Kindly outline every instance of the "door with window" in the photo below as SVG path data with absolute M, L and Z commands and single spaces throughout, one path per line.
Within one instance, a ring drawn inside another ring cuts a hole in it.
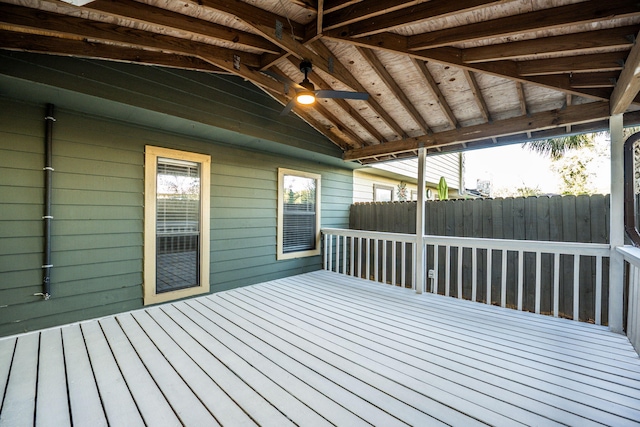
M 209 291 L 209 189 L 210 157 L 206 155 L 148 146 L 145 155 L 145 273 L 144 292 L 145 304 L 161 302 L 176 299 Z

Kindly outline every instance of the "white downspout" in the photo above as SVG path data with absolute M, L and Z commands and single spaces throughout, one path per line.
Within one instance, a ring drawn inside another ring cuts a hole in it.
M 608 323 L 611 331 L 618 333 L 623 333 L 623 312 L 624 272 L 624 261 L 622 256 L 615 248 L 624 245 L 624 151 L 623 124 L 623 114 L 610 116 L 611 161 L 610 230 L 610 242 L 611 252 L 610 257 Z
M 418 191 L 416 215 L 416 259 L 414 264 L 416 273 L 415 276 L 416 283 L 415 284 L 416 293 L 420 294 L 424 292 L 426 272 L 425 258 L 423 240 L 425 225 L 425 188 L 426 184 L 425 179 L 426 148 L 420 148 L 418 151 Z

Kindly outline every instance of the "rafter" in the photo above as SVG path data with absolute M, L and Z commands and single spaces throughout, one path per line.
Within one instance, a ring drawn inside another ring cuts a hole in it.
M 494 44 L 483 46 L 461 49 L 462 61 L 468 63 L 483 62 L 513 59 L 530 58 L 542 55 L 559 55 L 586 54 L 604 49 L 626 50 L 632 47 L 635 34 L 640 30 L 640 25 L 629 26 L 549 37 L 544 37 L 528 40 Z
M 470 71 L 466 70 L 462 70 L 468 83 L 477 105 L 483 117 L 485 122 L 491 122 L 492 118 L 485 100 L 483 96 L 474 74 Z
M 418 70 L 421 77 L 424 81 L 425 85 L 429 88 L 437 100 L 437 102 L 449 122 L 450 126 L 455 128 L 459 126 L 458 122 L 446 99 L 440 90 L 437 83 L 428 69 L 425 61 L 417 60 L 413 57 L 411 61 Z
M 626 110 L 637 95 L 640 90 L 640 45 L 636 36 L 636 42 L 626 60 L 624 68 L 622 72 L 611 96 L 611 114 L 613 115 L 622 113 Z
M 593 72 L 614 71 L 622 70 L 625 59 L 628 53 L 625 51 L 615 51 L 617 52 L 587 55 L 571 56 L 559 58 L 522 61 L 517 61 L 518 73 L 522 76 L 530 76 L 556 74 Z
M 240 48 L 254 49 L 261 52 L 276 54 L 281 53 L 277 46 L 254 34 L 234 29 L 175 12 L 130 0 L 109 1 L 105 0 L 98 0 L 90 3 L 85 8 L 108 13 L 112 15 L 117 15 L 126 19 L 131 19 L 167 28 L 173 28 L 199 35 L 235 44 Z
M 397 96 L 400 103 L 422 130 L 425 133 L 431 133 L 431 130 L 419 111 L 416 109 L 411 101 L 383 65 L 372 50 L 360 47 L 357 47 L 358 52 L 363 56 L 370 65 L 376 72 L 385 85 Z
M 405 6 L 412 6 L 410 10 L 403 8 L 398 10 L 390 9 L 384 13 L 384 2 L 376 8 L 369 6 L 370 1 L 365 2 L 358 7 L 347 19 L 336 16 L 333 20 L 329 18 L 325 24 L 328 29 L 338 28 L 344 35 L 352 37 L 362 37 L 389 31 L 402 26 L 413 24 L 430 19 L 437 19 L 446 17 L 456 13 L 467 12 L 482 7 L 505 2 L 502 0 L 431 0 L 415 5 L 411 2 L 405 2 Z M 371 19 L 381 14 L 385 14 L 377 19 Z M 403 2 L 393 2 L 393 6 Z M 346 23 L 351 25 L 343 27 Z
M 457 144 L 516 134 L 526 131 L 530 132 L 553 128 L 569 124 L 584 123 L 607 118 L 609 114 L 609 102 L 595 102 L 572 106 L 557 110 L 547 111 L 526 116 L 522 116 L 496 121 L 491 124 L 484 124 L 446 131 L 431 135 L 389 142 L 385 144 L 347 151 L 343 157 L 346 160 L 359 160 L 384 155 L 401 153 L 416 150 L 423 147 L 431 149 Z
M 516 89 L 520 106 L 521 114 L 524 116 L 528 116 L 529 112 L 524 91 L 523 84 L 519 82 L 515 82 Z
M 157 52 L 138 48 L 124 47 L 93 42 L 82 39 L 72 39 L 54 38 L 46 36 L 21 32 L 0 31 L 0 48 L 32 52 L 91 58 L 98 56 L 103 59 L 121 62 L 155 65 L 177 68 L 220 73 L 225 71 L 214 65 L 199 58 L 183 55 Z
M 6 24 L 10 30 L 14 26 L 20 29 L 31 28 L 36 34 L 44 30 L 55 32 L 61 37 L 68 35 L 78 36 L 97 41 L 114 42 L 121 45 L 135 47 L 141 47 L 193 56 L 204 56 L 225 61 L 233 62 L 235 56 L 239 58 L 241 62 L 256 67 L 260 64 L 257 56 L 249 53 L 224 48 L 200 42 L 159 34 L 152 34 L 145 31 L 99 21 L 95 21 L 46 11 L 39 11 L 35 15 L 32 9 L 8 4 L 0 3 L 0 23 Z
M 534 31 L 538 31 L 572 25 L 583 24 L 600 21 L 604 17 L 614 17 L 622 18 L 640 14 L 640 6 L 626 0 L 610 0 L 606 2 L 599 0 L 589 0 L 589 1 L 535 11 L 518 15 L 484 21 L 456 27 L 414 35 L 409 38 L 408 45 L 409 50 L 421 50 L 472 41 L 502 37 Z

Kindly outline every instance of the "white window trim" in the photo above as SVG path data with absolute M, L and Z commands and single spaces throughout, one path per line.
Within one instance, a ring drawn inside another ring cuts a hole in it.
M 320 255 L 321 252 L 320 247 L 321 207 L 321 175 L 312 173 L 282 168 L 278 168 L 278 194 L 277 217 L 277 260 L 285 260 Z M 302 177 L 314 179 L 316 182 L 316 236 L 315 249 L 311 250 L 286 253 L 283 252 L 283 226 L 284 218 L 283 214 L 284 198 L 284 175 L 294 175 Z
M 210 256 L 210 171 L 211 159 L 209 155 L 200 154 L 151 146 L 145 146 L 145 202 L 144 213 L 145 217 L 144 226 L 144 305 L 160 303 L 210 292 L 210 281 L 209 276 L 210 266 L 209 262 Z M 200 250 L 200 286 L 160 293 L 156 293 L 156 181 L 157 158 L 159 157 L 196 162 L 201 163 L 201 200 L 200 221 L 201 227 Z

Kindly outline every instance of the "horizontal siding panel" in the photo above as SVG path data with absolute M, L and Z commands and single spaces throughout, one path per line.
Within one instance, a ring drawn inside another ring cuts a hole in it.
M 33 220 L 38 219 L 42 224 L 43 206 L 32 204 L 2 204 L 0 207 L 0 213 L 3 221 L 12 221 Z
M 245 219 L 258 219 L 263 218 L 267 219 L 274 218 L 276 213 L 275 206 L 271 209 L 267 208 L 266 209 L 256 208 L 238 209 L 232 208 L 212 208 L 211 211 L 212 216 L 218 218 L 224 218 Z
M 211 179 L 212 185 L 211 190 L 211 194 L 214 195 L 217 188 L 223 187 L 224 188 L 248 188 L 260 190 L 276 191 L 277 186 L 272 180 L 263 180 L 252 178 L 240 177 L 218 176 L 212 175 Z M 212 164 L 212 169 L 216 168 L 216 164 Z
M 3 154 L 0 158 L 0 167 L 12 170 L 15 169 L 38 170 L 42 173 L 42 169 L 44 166 L 44 153 L 39 153 L 9 150 L 2 150 Z
M 89 219 L 94 221 L 99 220 L 107 220 L 115 217 L 120 219 L 127 220 L 136 219 L 143 220 L 143 209 L 141 206 L 137 207 L 125 206 L 110 206 L 106 205 L 102 206 L 72 205 L 56 205 L 53 209 L 54 218 L 61 220 Z
M 142 165 L 138 163 L 122 163 L 121 161 L 128 153 L 120 151 L 119 156 L 115 161 L 109 161 L 105 159 L 97 159 L 94 157 L 90 159 L 84 159 L 80 162 L 78 157 L 64 157 L 57 155 L 54 162 L 56 171 L 92 176 L 114 177 L 123 178 L 129 178 L 143 180 L 144 172 Z M 56 154 L 59 151 L 56 145 Z
M 54 219 L 54 223 L 52 233 L 55 236 L 68 236 L 94 234 L 125 234 L 133 231 L 142 233 L 143 227 L 143 223 L 141 219 L 104 219 L 100 221 L 96 221 L 92 219 L 78 219 L 74 220 Z
M 0 247 L 0 256 L 5 255 L 15 255 L 26 254 L 34 252 L 42 251 L 44 238 L 38 236 L 28 237 L 21 236 L 19 237 L 3 237 Z
M 56 172 L 53 179 L 55 188 L 85 190 L 115 192 L 132 192 L 140 194 L 143 192 L 143 181 L 138 179 L 111 177 L 91 176 L 67 173 L 60 172 Z
M 67 236 L 54 239 L 52 243 L 52 248 L 54 252 L 65 251 L 98 249 L 115 248 L 142 247 L 143 241 L 142 231 L 138 232 L 124 233 L 115 234 L 115 233 L 95 235 L 94 234 Z
M 237 224 L 236 228 L 229 228 L 223 229 L 218 227 L 216 228 L 212 227 L 211 232 L 211 242 L 215 243 L 227 241 L 242 240 L 250 239 L 254 238 L 271 237 L 275 240 L 275 221 L 272 227 L 261 227 L 255 228 L 243 227 Z
M 260 237 L 258 236 L 249 236 L 245 238 L 241 238 L 218 240 L 212 240 L 211 243 L 212 252 L 216 252 L 216 249 L 220 248 L 224 248 L 224 251 L 219 251 L 223 253 L 227 251 L 242 249 L 249 249 L 261 247 L 272 247 L 275 254 L 276 239 L 271 231 L 268 235 Z M 218 253 L 216 257 L 220 256 Z
M 0 185 L 0 193 L 2 196 L 2 204 L 34 204 L 43 206 L 44 202 L 44 189 L 35 187 L 19 187 L 4 185 Z
M 131 260 L 115 261 L 113 262 L 105 261 L 101 263 L 92 263 L 88 269 L 87 265 L 59 266 L 55 266 L 51 274 L 56 278 L 52 285 L 54 289 L 60 284 L 66 282 L 84 280 L 96 278 L 117 276 L 130 273 L 141 273 L 142 269 L 142 259 Z
M 2 238 L 23 237 L 29 237 L 42 236 L 43 223 L 41 217 L 36 220 L 8 221 L 0 220 L 0 235 Z
M 42 188 L 44 185 L 44 173 L 41 166 L 38 170 L 32 169 L 6 169 L 0 176 L 0 183 L 2 186 L 23 187 L 29 187 Z
M 277 207 L 277 196 L 274 194 L 272 198 L 268 199 L 238 198 L 218 198 L 220 197 L 211 198 L 211 205 L 218 209 L 250 210 L 252 211 L 259 209 L 262 211 L 268 209 L 272 211 L 269 215 L 273 215 Z
M 7 306 L 32 302 L 39 302 L 43 297 L 35 294 L 42 292 L 42 279 L 39 274 L 38 280 L 32 280 L 29 285 L 15 286 L 0 289 L 0 301 L 2 301 L 0 309 L 0 319 L 2 319 L 2 309 Z
M 56 201 L 56 205 L 65 205 L 69 206 L 78 205 L 86 205 L 111 206 L 115 205 L 135 207 L 142 207 L 142 194 L 130 192 L 120 192 L 110 191 L 96 192 L 92 190 L 58 189 L 53 192 L 52 198 Z
M 212 265 L 221 266 L 223 262 L 230 262 L 250 264 L 255 259 L 259 260 L 263 257 L 269 257 L 269 262 L 275 261 L 276 249 L 275 241 L 269 244 L 261 245 L 255 245 L 238 249 L 234 249 L 227 247 L 224 251 L 214 252 L 211 257 Z M 242 258 L 248 253 L 247 249 L 251 249 L 251 258 Z
M 115 247 L 102 249 L 92 249 L 65 251 L 58 251 L 54 252 L 52 257 L 54 265 L 60 267 L 84 265 L 88 262 L 92 264 L 97 264 L 103 262 L 115 262 L 120 261 L 142 259 L 142 247 Z

